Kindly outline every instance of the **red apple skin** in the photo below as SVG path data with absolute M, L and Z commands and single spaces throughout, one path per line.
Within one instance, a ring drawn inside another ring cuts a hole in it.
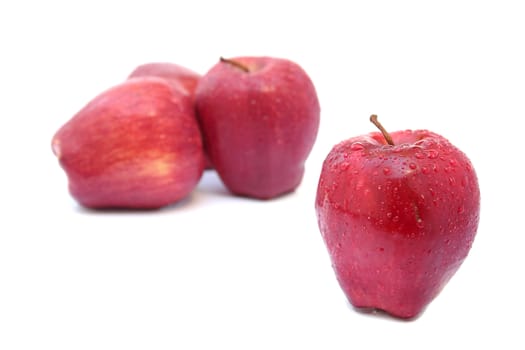
M 52 140 L 52 148 L 68 177 L 70 194 L 82 205 L 89 208 L 115 208 L 156 209 L 178 201 L 187 196 L 200 180 L 204 166 L 204 157 L 202 139 L 197 121 L 192 112 L 192 107 L 187 98 L 161 78 L 146 77 L 133 79 L 111 88 L 97 96 L 57 131 Z
M 154 76 L 166 79 L 180 88 L 188 95 L 193 96 L 197 86 L 201 77 L 201 74 L 183 66 L 168 62 L 152 62 L 140 65 L 134 69 L 128 78 Z
M 480 191 L 475 171 L 467 156 L 440 135 L 424 130 L 391 132 L 395 146 L 387 145 L 381 133 L 375 133 L 353 138 L 335 145 L 324 161 L 319 181 L 315 206 L 320 230 L 327 247 L 338 281 L 351 304 L 358 308 L 380 309 L 398 318 L 412 318 L 418 315 L 439 293 L 466 258 L 477 232 L 480 206 Z
M 237 57 L 230 59 L 248 68 L 248 72 L 232 64 L 221 61 L 211 68 L 202 78 L 197 88 L 195 100 L 197 113 L 204 137 L 205 146 L 212 163 L 226 187 L 234 194 L 259 199 L 270 199 L 292 191 L 300 184 L 304 171 L 304 164 L 314 144 L 319 126 L 320 108 L 315 88 L 307 73 L 294 62 L 284 59 L 268 57 Z
M 168 80 L 175 88 L 180 90 L 183 94 L 188 96 L 193 104 L 196 88 L 202 76 L 186 67 L 172 63 L 166 62 L 154 62 L 143 64 L 135 68 L 127 79 L 131 79 L 139 77 L 146 77 L 150 76 L 162 78 Z M 212 166 L 208 156 L 206 155 L 205 169 L 212 169 Z

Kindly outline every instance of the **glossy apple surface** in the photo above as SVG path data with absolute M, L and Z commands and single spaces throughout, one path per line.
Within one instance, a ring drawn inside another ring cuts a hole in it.
M 475 237 L 478 225 L 480 205 L 480 193 L 476 174 L 468 157 L 442 136 L 426 130 L 391 132 L 394 145 L 388 145 L 381 132 L 352 138 L 335 145 L 324 162 L 317 190 L 316 207 L 319 227 L 326 244 L 339 283 L 349 300 L 355 307 L 379 309 L 399 318 L 411 318 L 419 314 L 439 293 L 466 258 Z
M 228 60 L 223 59 L 202 77 L 196 91 L 196 109 L 203 133 L 205 145 L 213 166 L 228 189 L 234 194 L 260 199 L 270 199 L 294 190 L 301 182 L 304 171 L 304 164 L 314 144 L 319 126 L 320 108 L 315 88 L 307 73 L 297 64 L 288 60 L 269 57 L 239 57 Z
M 52 149 L 68 177 L 70 194 L 82 205 L 91 208 L 126 208 L 149 209 L 158 208 L 178 201 L 188 195 L 198 182 L 203 172 L 204 158 L 201 134 L 188 99 L 162 79 L 156 78 L 136 78 L 125 82 L 102 93 L 91 101 L 57 131 L 52 140 Z

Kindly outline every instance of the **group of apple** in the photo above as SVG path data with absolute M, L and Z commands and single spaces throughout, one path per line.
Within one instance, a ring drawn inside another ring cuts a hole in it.
M 176 202 L 187 196 L 197 185 L 206 167 L 215 169 L 226 186 L 233 194 L 260 199 L 270 199 L 294 190 L 300 184 L 304 170 L 304 163 L 315 141 L 319 124 L 320 106 L 313 83 L 304 70 L 297 64 L 289 60 L 269 57 L 239 57 L 232 59 L 222 59 L 203 76 L 189 69 L 173 63 L 149 63 L 137 67 L 126 80 L 95 97 L 57 132 L 52 141 L 52 149 L 68 175 L 70 192 L 79 203 L 88 208 L 123 208 L 146 209 L 159 208 Z
M 52 141 L 52 148 L 68 177 L 70 193 L 81 205 L 91 208 L 116 208 L 153 209 L 172 204 L 187 196 L 197 185 L 205 169 L 214 169 L 230 192 L 236 195 L 260 199 L 270 199 L 291 192 L 300 184 L 304 171 L 304 164 L 315 142 L 320 120 L 320 107 L 315 88 L 310 78 L 299 65 L 289 60 L 270 57 L 238 57 L 230 59 L 221 58 L 204 76 L 174 63 L 149 63 L 137 67 L 126 80 L 98 95 L 58 130 Z M 315 206 L 319 228 L 326 245 L 338 282 L 351 304 L 358 308 L 382 310 L 398 318 L 414 318 L 435 298 L 465 260 L 474 240 L 479 223 L 480 193 L 476 172 L 467 156 L 442 136 L 427 130 L 407 130 L 388 133 L 373 115 L 370 119 L 380 130 L 337 143 L 324 160 L 318 184 Z

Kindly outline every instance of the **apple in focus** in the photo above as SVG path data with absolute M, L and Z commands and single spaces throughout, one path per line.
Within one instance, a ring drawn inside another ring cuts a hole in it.
M 370 118 L 382 131 L 351 138 L 334 146 L 324 161 L 318 185 L 315 205 L 320 231 L 327 247 L 338 282 L 351 304 L 356 307 L 378 309 L 400 318 L 412 318 L 418 315 L 440 292 L 461 265 L 468 254 L 477 232 L 480 208 L 480 192 L 477 177 L 473 166 L 467 156 L 442 136 L 427 130 L 410 130 L 387 133 L 379 123 L 375 115 Z
M 89 208 L 121 208 L 150 209 L 159 208 L 178 201 L 187 196 L 197 184 L 202 174 L 204 166 L 204 154 L 201 134 L 189 99 L 163 79 L 152 77 L 145 77 L 128 80 L 103 92 L 92 100 L 57 131 L 52 140 L 52 149 L 68 177 L 70 194 L 82 205 Z
M 292 191 L 300 184 L 304 171 L 304 164 L 315 142 L 320 121 L 320 106 L 314 85 L 305 71 L 297 64 L 289 60 L 270 57 L 237 57 L 230 59 L 223 58 L 204 75 L 197 87 L 195 101 L 197 114 L 203 134 L 206 149 L 213 165 L 226 187 L 234 194 L 259 199 L 270 199 Z

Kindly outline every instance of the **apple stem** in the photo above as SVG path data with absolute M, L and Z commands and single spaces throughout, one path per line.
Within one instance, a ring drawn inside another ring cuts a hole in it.
M 241 63 L 237 61 L 231 59 L 223 58 L 225 57 L 220 57 L 220 62 L 226 63 L 238 68 L 247 73 L 251 72 L 250 71 L 248 67 Z
M 394 144 L 393 140 L 392 140 L 391 136 L 377 119 L 378 118 L 377 115 L 374 114 L 370 116 L 370 121 L 380 130 L 388 144 L 393 146 Z

